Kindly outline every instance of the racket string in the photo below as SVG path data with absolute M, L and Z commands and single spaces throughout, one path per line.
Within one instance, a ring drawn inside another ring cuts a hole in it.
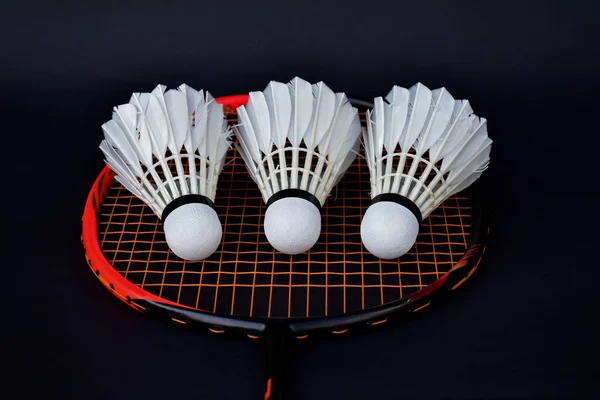
M 370 176 L 365 160 L 360 156 L 340 181 L 338 197 L 330 196 L 323 209 L 323 226 L 321 238 L 310 252 L 291 257 L 273 251 L 263 232 L 264 203 L 261 193 L 249 176 L 241 158 L 233 146 L 220 176 L 215 205 L 223 226 L 223 243 L 210 258 L 197 262 L 185 262 L 170 254 L 158 219 L 151 209 L 124 189 L 115 180 L 104 199 L 98 227 L 102 250 L 115 269 L 128 280 L 152 293 L 187 306 L 240 317 L 296 317 L 334 315 L 356 311 L 389 302 L 410 294 L 432 283 L 452 268 L 467 248 L 472 217 L 468 197 L 455 196 L 446 201 L 423 222 L 416 244 L 411 251 L 399 260 L 380 260 L 368 253 L 360 242 L 360 222 L 369 203 Z M 228 118 L 235 117 L 228 109 Z

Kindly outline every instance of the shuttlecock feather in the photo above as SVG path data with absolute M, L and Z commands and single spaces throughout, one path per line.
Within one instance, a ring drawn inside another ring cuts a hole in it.
M 112 119 L 102 125 L 105 138 L 100 145 L 107 164 L 115 173 L 115 179 L 134 195 L 146 203 L 163 222 L 167 242 L 172 251 L 183 260 L 199 260 L 210 256 L 221 242 L 222 228 L 214 207 L 218 178 L 231 142 L 231 132 L 224 117 L 222 106 L 217 103 L 208 92 L 198 91 L 184 84 L 177 89 L 167 90 L 165 86 L 159 85 L 150 93 L 134 93 L 128 103 L 114 107 Z
M 396 258 L 406 253 L 414 245 L 419 229 L 419 223 L 449 197 L 467 188 L 479 178 L 488 165 L 492 142 L 487 133 L 487 121 L 476 116 L 467 100 L 455 100 L 445 88 L 431 90 L 419 83 L 408 89 L 395 86 L 384 99 L 380 97 L 375 99 L 373 110 L 367 113 L 367 128 L 363 135 L 367 163 L 370 170 L 372 203 L 367 210 L 361 224 L 361 238 L 368 251 L 381 258 L 387 259 Z
M 267 205 L 264 223 L 265 235 L 275 249 L 286 254 L 298 254 L 308 250 L 317 242 L 321 228 L 321 218 L 320 211 L 331 191 L 357 156 L 361 129 L 357 109 L 353 107 L 343 93 L 335 93 L 322 82 L 313 85 L 297 77 L 287 84 L 272 81 L 263 92 L 251 92 L 247 105 L 237 108 L 239 123 L 234 129 L 239 140 L 238 150 L 242 157 L 252 178 L 257 184 Z

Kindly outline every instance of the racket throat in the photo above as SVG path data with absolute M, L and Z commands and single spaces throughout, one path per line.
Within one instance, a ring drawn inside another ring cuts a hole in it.
M 287 383 L 288 350 L 289 340 L 286 328 L 277 326 L 268 330 L 266 334 L 267 358 L 266 356 L 267 378 L 265 390 L 264 400 L 283 400 Z

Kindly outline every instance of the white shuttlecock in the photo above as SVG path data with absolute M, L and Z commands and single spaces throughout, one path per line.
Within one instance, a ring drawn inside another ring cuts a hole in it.
M 313 85 L 297 77 L 287 84 L 272 81 L 263 92 L 251 92 L 246 106 L 241 106 L 237 109 L 239 124 L 234 129 L 239 140 L 238 150 L 244 160 L 251 177 L 257 184 L 267 205 L 264 223 L 264 230 L 270 244 L 278 251 L 292 255 L 307 251 L 317 242 L 321 231 L 321 216 L 320 211 L 332 189 L 339 181 L 358 154 L 361 128 L 357 109 L 352 107 L 344 93 L 335 93 L 322 82 Z
M 215 252 L 221 242 L 222 227 L 213 205 L 219 175 L 224 165 L 226 153 L 230 146 L 231 131 L 224 116 L 223 109 L 208 92 L 198 91 L 184 84 L 177 89 L 166 90 L 165 86 L 159 85 L 150 93 L 134 93 L 128 103 L 115 107 L 111 120 L 102 125 L 105 137 L 100 146 L 105 156 L 105 162 L 116 174 L 115 179 L 136 196 L 146 203 L 162 221 L 167 242 L 171 250 L 179 257 L 186 260 L 201 260 Z M 175 172 L 171 171 L 169 164 L 175 165 Z
M 415 243 L 421 222 L 447 198 L 465 189 L 478 179 L 489 163 L 492 142 L 487 133 L 487 121 L 475 115 L 467 100 L 455 100 L 445 88 L 431 90 L 419 83 L 408 89 L 395 86 L 383 100 L 380 96 L 375 99 L 373 111 L 367 114 L 368 128 L 363 134 L 366 158 L 370 172 L 372 202 L 365 214 L 361 224 L 361 239 L 367 250 L 375 256 L 385 259 L 397 258 L 409 251 Z

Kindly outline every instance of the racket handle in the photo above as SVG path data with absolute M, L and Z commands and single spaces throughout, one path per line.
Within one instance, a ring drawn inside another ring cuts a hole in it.
M 275 328 L 268 331 L 266 336 L 267 354 L 267 379 L 264 397 L 264 400 L 283 400 L 287 381 L 287 362 L 288 364 L 286 344 L 287 340 L 284 330 Z

